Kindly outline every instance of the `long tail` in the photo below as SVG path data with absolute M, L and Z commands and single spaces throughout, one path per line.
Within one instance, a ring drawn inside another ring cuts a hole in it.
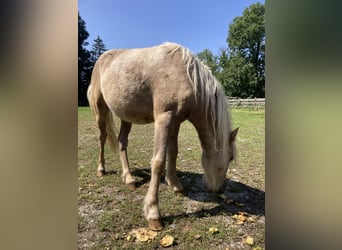
M 88 88 L 87 92 L 87 96 L 92 113 L 95 115 L 97 122 L 100 120 L 104 121 L 106 126 L 107 138 L 107 143 L 108 141 L 110 147 L 114 153 L 118 152 L 119 145 L 118 144 L 118 140 L 116 134 L 116 130 L 112 112 L 110 110 L 104 100 L 101 92 L 100 91 L 99 86 L 96 86 L 96 82 L 92 79 L 92 81 Z
M 109 111 L 106 117 L 106 126 L 107 136 L 107 140 L 110 146 L 110 147 L 114 153 L 117 153 L 119 148 L 115 125 L 112 112 L 110 111 Z

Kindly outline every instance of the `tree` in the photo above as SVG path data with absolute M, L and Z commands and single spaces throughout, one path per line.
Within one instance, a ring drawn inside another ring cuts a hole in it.
M 96 39 L 94 40 L 94 44 L 92 46 L 92 50 L 90 52 L 91 56 L 91 60 L 94 65 L 96 61 L 100 56 L 102 54 L 107 50 L 105 45 L 99 35 L 98 35 Z
M 265 5 L 258 3 L 250 6 L 245 9 L 242 16 L 236 17 L 230 25 L 227 40 L 229 48 L 229 60 L 228 67 L 225 68 L 224 77 L 221 77 L 225 80 L 223 84 L 229 95 L 234 94 L 241 97 L 265 97 Z
M 84 106 L 88 104 L 86 94 L 88 86 L 89 85 L 92 65 L 90 58 L 90 52 L 83 46 L 87 46 L 89 44 L 85 41 L 89 36 L 89 34 L 86 29 L 86 25 L 85 22 L 81 17 L 79 13 L 78 14 L 78 105 L 80 106 Z
M 209 67 L 214 75 L 216 76 L 218 71 L 217 59 L 209 49 L 204 49 L 203 51 L 198 53 L 197 56 L 201 61 Z
M 257 83 L 255 76 L 255 71 L 254 66 L 250 63 L 246 63 L 245 58 L 240 55 L 235 55 L 229 59 L 229 63 L 227 67 L 221 76 L 220 80 L 223 84 L 225 91 L 226 95 L 231 96 L 244 98 L 257 97 L 253 93 L 256 87 Z
M 218 56 L 218 71 L 221 72 L 228 67 L 229 61 L 229 56 L 228 49 L 226 48 L 221 48 Z

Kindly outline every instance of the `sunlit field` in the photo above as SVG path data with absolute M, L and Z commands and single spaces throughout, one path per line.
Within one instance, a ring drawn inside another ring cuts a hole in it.
M 149 184 L 150 174 L 150 164 L 153 148 L 153 124 L 145 125 L 133 125 L 129 138 L 128 155 L 132 172 L 139 182 L 139 187 L 134 191 L 130 191 L 123 182 L 121 176 L 121 167 L 119 156 L 111 152 L 108 146 L 106 150 L 106 168 L 108 173 L 99 179 L 96 175 L 99 147 L 98 132 L 93 116 L 88 108 L 79 108 L 78 119 L 79 123 L 78 136 L 78 165 L 79 187 L 78 210 L 79 222 L 78 231 L 78 249 L 162 249 L 161 239 L 168 234 L 174 238 L 172 245 L 173 249 L 263 249 L 265 241 L 265 163 L 264 159 L 265 151 L 265 110 L 239 109 L 230 110 L 234 127 L 240 127 L 237 139 L 238 155 L 237 161 L 231 165 L 227 173 L 227 186 L 223 196 L 217 196 L 207 191 L 202 182 L 203 171 L 200 165 L 201 150 L 199 140 L 193 126 L 188 122 L 184 122 L 181 127 L 179 137 L 179 151 L 177 161 L 177 174 L 185 189 L 184 194 L 177 194 L 169 190 L 163 179 L 159 191 L 159 203 L 163 222 L 165 226 L 164 230 L 148 237 L 140 237 L 139 233 L 149 232 L 142 211 L 142 204 Z M 117 126 L 120 121 L 116 120 Z

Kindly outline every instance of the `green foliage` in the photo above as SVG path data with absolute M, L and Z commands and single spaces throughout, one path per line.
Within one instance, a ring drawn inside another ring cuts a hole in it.
M 107 50 L 105 45 L 99 35 L 98 35 L 96 39 L 94 40 L 94 44 L 92 46 L 92 50 L 90 51 L 91 57 L 91 61 L 92 61 L 94 65 L 96 61 L 100 56 L 101 54 Z
M 86 25 L 85 21 L 81 18 L 80 14 L 78 12 L 78 106 L 84 106 L 88 104 L 86 96 L 87 88 L 89 84 L 92 67 L 92 63 L 90 59 L 90 52 L 83 46 L 87 46 L 89 44 L 85 41 L 89 36 L 89 34 L 86 29 Z
M 245 98 L 254 97 L 261 97 L 254 94 L 257 84 L 257 79 L 255 75 L 255 69 L 251 63 L 246 63 L 245 59 L 242 55 L 238 55 L 230 58 L 228 66 L 223 73 L 221 77 L 224 88 L 227 95 L 230 96 Z
M 264 18 L 265 14 L 265 8 L 263 4 L 258 3 L 252 5 L 244 10 L 243 15 L 235 18 L 229 27 L 229 34 L 227 40 L 230 49 L 232 54 L 240 53 L 251 60 L 260 60 L 264 53 L 265 37 L 265 22 Z
M 204 49 L 203 51 L 197 54 L 197 57 L 210 68 L 213 74 L 216 75 L 217 71 L 218 73 L 218 68 L 217 57 L 213 55 L 212 51 L 211 51 L 208 49 Z
M 85 47 L 89 44 L 86 40 L 88 39 L 89 35 L 86 29 L 86 25 L 85 21 L 81 17 L 78 12 L 78 106 L 88 106 L 88 101 L 86 96 L 88 85 L 89 87 L 91 76 L 92 70 L 95 63 L 98 58 L 106 49 L 106 47 L 102 40 L 99 36 L 94 40 L 94 44 L 92 46 L 92 50 L 88 51 Z
M 218 57 L 218 63 L 219 71 L 221 72 L 228 67 L 229 63 L 229 56 L 228 49 L 224 48 L 221 48 L 220 51 L 220 53 Z
M 265 6 L 259 3 L 252 5 L 244 10 L 243 15 L 235 18 L 229 27 L 229 32 L 227 40 L 230 51 L 230 56 L 229 65 L 226 69 L 226 75 L 224 85 L 226 90 L 235 93 L 240 93 L 240 97 L 265 97 L 265 14 Z

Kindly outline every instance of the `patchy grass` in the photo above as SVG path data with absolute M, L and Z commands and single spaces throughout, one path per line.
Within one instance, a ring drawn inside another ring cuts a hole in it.
M 133 175 L 141 182 L 139 188 L 133 192 L 128 190 L 122 181 L 119 157 L 106 148 L 106 168 L 109 173 L 100 178 L 96 177 L 96 173 L 98 157 L 98 133 L 94 119 L 89 108 L 79 108 L 78 156 L 79 160 L 79 195 L 78 202 L 79 224 L 79 233 L 78 245 L 79 249 L 163 249 L 159 242 L 167 234 L 172 235 L 175 239 L 172 249 L 252 249 L 257 247 L 264 248 L 265 238 L 265 210 L 264 206 L 265 190 L 264 146 L 265 142 L 265 115 L 264 110 L 233 109 L 231 113 L 234 127 L 240 126 L 237 142 L 238 150 L 238 162 L 230 166 L 227 174 L 228 185 L 225 191 L 226 198 L 221 198 L 207 192 L 202 183 L 202 175 L 203 171 L 200 165 L 201 147 L 195 129 L 189 122 L 183 123 L 180 130 L 179 139 L 179 152 L 177 162 L 177 173 L 186 190 L 184 195 L 176 194 L 169 190 L 163 180 L 160 186 L 159 203 L 165 229 L 157 234 L 154 240 L 142 243 L 134 237 L 129 237 L 131 230 L 147 226 L 142 211 L 143 200 L 147 191 L 150 174 L 150 161 L 153 149 L 153 124 L 145 125 L 133 125 L 129 138 L 128 154 Z M 253 237 L 254 243 L 251 247 L 246 243 L 247 236 Z M 209 227 L 216 227 L 219 231 L 213 234 L 209 232 Z

